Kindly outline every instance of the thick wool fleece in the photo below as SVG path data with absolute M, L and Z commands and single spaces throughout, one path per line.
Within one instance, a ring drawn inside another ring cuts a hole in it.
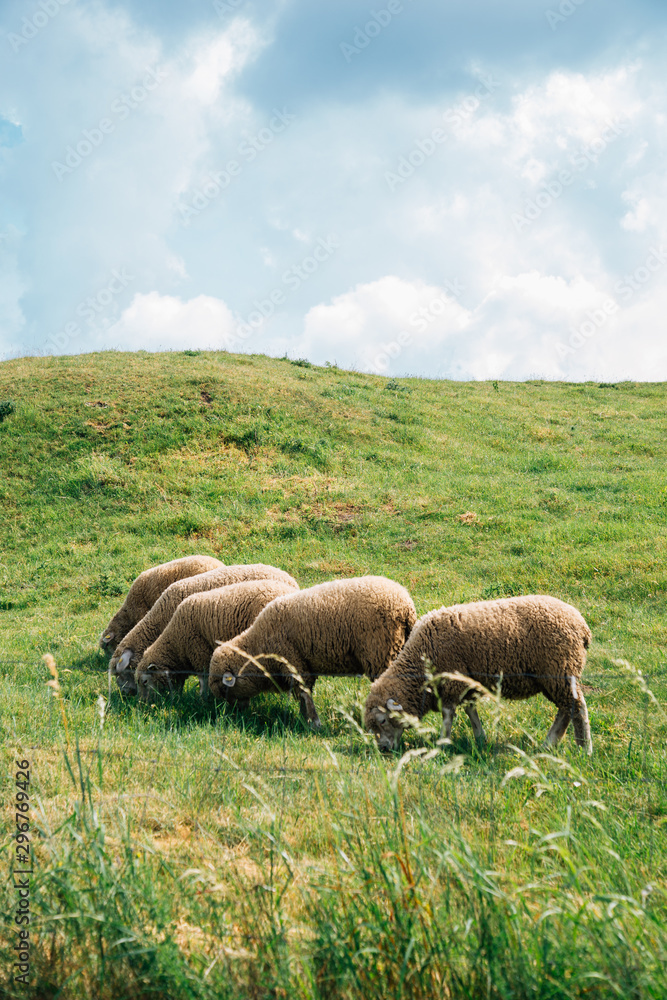
M 420 619 L 405 646 L 391 666 L 371 687 L 365 706 L 366 726 L 377 731 L 375 710 L 385 715 L 388 701 L 400 706 L 403 711 L 419 718 L 440 705 L 452 715 L 463 699 L 476 697 L 465 682 L 443 678 L 428 684 L 424 660 L 430 661 L 432 674 L 459 673 L 492 690 L 500 689 L 503 698 L 524 699 L 541 692 L 561 710 L 557 718 L 560 739 L 571 716 L 575 719 L 575 736 L 588 727 L 585 700 L 579 683 L 591 637 L 590 629 L 578 609 L 553 597 L 542 595 L 531 595 L 445 607 L 432 611 Z
M 120 674 L 130 669 L 134 672 L 145 651 L 159 636 L 182 601 L 193 594 L 211 590 L 247 580 L 276 579 L 287 583 L 298 591 L 298 585 L 292 577 L 283 570 L 264 564 L 226 566 L 171 584 L 144 617 L 126 636 L 116 648 L 110 662 L 110 671 Z
M 294 592 L 295 585 L 275 579 L 260 579 L 230 585 L 187 597 L 177 608 L 163 632 L 146 650 L 137 668 L 136 675 L 139 696 L 148 700 L 154 692 L 182 689 L 186 678 L 194 673 L 199 676 L 202 693 L 206 692 L 209 663 L 217 644 L 232 639 L 250 626 L 265 607 L 276 598 Z
M 225 565 L 216 558 L 202 555 L 194 555 L 173 560 L 145 570 L 133 582 L 122 606 L 111 620 L 100 638 L 100 646 L 104 649 L 112 649 L 120 643 L 125 636 L 145 615 L 169 586 L 176 581 L 198 575 Z
M 285 665 L 271 656 L 281 656 L 297 670 L 308 691 L 318 675 L 343 676 L 363 674 L 374 680 L 386 669 L 402 647 L 416 620 L 416 611 L 408 590 L 385 577 L 367 576 L 324 583 L 275 600 L 263 610 L 252 626 L 232 641 L 234 646 L 260 659 L 270 677 L 265 675 L 247 657 L 226 645 L 218 646 L 212 657 L 209 672 L 209 688 L 215 696 L 245 699 L 267 690 L 286 689 L 293 687 L 292 674 Z

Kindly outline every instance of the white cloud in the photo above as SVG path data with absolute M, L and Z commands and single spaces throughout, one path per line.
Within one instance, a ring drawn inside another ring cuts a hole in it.
M 512 113 L 500 116 L 508 130 L 516 139 L 516 151 L 519 155 L 530 156 L 531 151 L 541 146 L 548 150 L 570 150 L 590 143 L 598 137 L 610 120 L 635 119 L 641 111 L 643 103 L 636 91 L 636 77 L 640 67 L 635 64 L 619 66 L 616 70 L 596 75 L 559 71 L 550 73 L 541 84 L 529 86 L 512 100 Z
M 407 282 L 390 275 L 309 310 L 297 351 L 320 363 L 326 359 L 346 357 L 346 364 L 390 375 L 415 374 L 450 378 L 523 380 L 529 378 L 585 380 L 590 378 L 625 379 L 652 379 L 667 366 L 667 342 L 654 334 L 667 308 L 667 290 L 653 289 L 612 297 L 581 277 L 570 280 L 533 271 L 500 278 L 475 310 L 468 311 L 452 299 L 451 289 Z
M 587 310 L 600 307 L 606 296 L 580 276 L 568 282 L 563 278 L 532 271 L 513 276 L 502 276 L 472 314 L 467 333 L 466 367 L 474 378 L 483 379 L 499 378 L 522 379 L 533 377 L 556 378 L 563 376 L 563 367 L 556 345 L 569 334 L 570 329 L 579 319 L 584 320 Z
M 635 179 L 633 185 L 622 194 L 622 200 L 629 208 L 620 221 L 621 227 L 628 232 L 646 234 L 645 239 L 662 240 L 667 234 L 667 181 L 663 170 L 647 172 Z
M 220 99 L 223 86 L 242 68 L 251 55 L 256 54 L 259 44 L 258 35 L 247 20 L 235 19 L 228 30 L 211 38 L 201 37 L 191 45 L 189 54 L 192 67 L 182 81 L 182 94 L 187 101 L 193 100 L 203 105 L 213 105 Z M 226 95 L 228 105 L 231 95 Z M 224 102 L 222 108 L 223 112 L 225 108 Z
M 634 205 L 621 220 L 621 226 L 625 229 L 630 231 L 643 232 L 651 218 L 651 207 L 647 198 L 636 196 L 629 196 L 625 199 Z
M 431 286 L 420 281 L 410 282 L 395 276 L 387 276 L 373 282 L 357 286 L 354 290 L 334 298 L 330 304 L 321 304 L 310 309 L 305 318 L 303 334 L 295 350 L 320 363 L 333 358 L 340 363 L 351 363 L 363 369 L 381 372 L 393 370 L 395 366 L 413 371 L 413 359 L 418 358 L 421 364 L 425 354 L 436 354 L 445 341 L 459 333 L 467 321 L 468 313 L 453 297 L 461 292 L 454 286 L 450 289 Z
M 232 313 L 222 300 L 210 296 L 200 295 L 185 302 L 177 297 L 152 292 L 147 294 L 136 294 L 131 303 L 122 313 L 119 320 L 102 334 L 105 346 L 122 350 L 132 350 L 143 349 L 151 351 L 192 348 L 218 350 L 222 348 L 225 337 L 234 333 L 236 326 Z

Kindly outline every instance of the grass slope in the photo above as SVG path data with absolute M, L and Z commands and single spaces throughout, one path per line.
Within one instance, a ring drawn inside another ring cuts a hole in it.
M 38 997 L 374 997 L 381 991 L 395 997 L 662 997 L 667 994 L 665 912 L 667 545 L 667 387 L 661 384 L 464 383 L 394 380 L 264 357 L 192 352 L 156 355 L 141 352 L 5 362 L 0 367 L 2 546 L 0 569 L 2 796 L 13 802 L 16 757 L 31 759 L 34 841 L 32 995 Z M 202 704 L 191 686 L 179 700 L 149 708 L 112 694 L 102 723 L 98 698 L 107 695 L 107 676 L 95 641 L 137 573 L 150 564 L 197 551 L 231 562 L 262 561 L 282 566 L 306 586 L 340 576 L 382 572 L 409 587 L 420 614 L 442 604 L 520 593 L 550 592 L 580 607 L 594 632 L 585 679 L 596 755 L 588 762 L 575 753 L 569 736 L 554 757 L 539 752 L 554 712 L 545 700 L 481 707 L 492 740 L 475 748 L 464 716 L 455 723 L 453 747 L 437 748 L 437 723 L 405 738 L 406 749 L 433 748 L 430 759 L 381 760 L 358 727 L 367 681 L 318 681 L 316 700 L 325 726 L 320 734 L 307 733 L 290 699 L 264 696 L 244 710 Z M 27 995 L 11 978 L 15 893 L 7 883 L 2 938 L 4 996 Z M 46 684 L 45 651 L 57 658 L 60 698 Z M 3 856 L 12 858 L 15 820 L 3 810 Z

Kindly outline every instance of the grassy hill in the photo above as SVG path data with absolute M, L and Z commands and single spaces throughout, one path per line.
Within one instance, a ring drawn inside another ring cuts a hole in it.
M 667 386 L 660 384 L 464 383 L 382 378 L 294 361 L 198 352 L 140 353 L 9 361 L 0 365 L 0 397 L 15 407 L 0 423 L 2 546 L 0 557 L 2 800 L 14 801 L 15 758 L 31 760 L 34 857 L 32 995 L 42 997 L 371 997 L 382 991 L 391 997 L 661 997 L 667 994 L 665 917 L 667 629 Z M 491 740 L 478 749 L 463 715 L 455 722 L 453 747 L 437 748 L 438 719 L 405 738 L 405 749 L 433 748 L 430 759 L 380 759 L 359 728 L 366 680 L 320 680 L 315 693 L 324 731 L 308 733 L 288 697 L 263 696 L 245 710 L 202 704 L 192 686 L 180 698 L 149 708 L 110 692 L 97 638 L 137 573 L 151 564 L 194 552 L 212 553 L 228 563 L 264 561 L 286 568 L 304 587 L 335 577 L 381 572 L 409 587 L 420 614 L 443 604 L 522 593 L 549 592 L 578 606 L 594 632 L 585 679 L 596 754 L 583 761 L 568 736 L 555 756 L 540 753 L 553 712 L 547 701 L 481 706 Z M 27 995 L 11 978 L 15 894 L 9 884 L 3 909 L 4 995 Z M 15 847 L 13 814 L 4 809 L 3 852 L 8 861 Z M 60 693 L 48 688 L 43 653 L 56 657 Z

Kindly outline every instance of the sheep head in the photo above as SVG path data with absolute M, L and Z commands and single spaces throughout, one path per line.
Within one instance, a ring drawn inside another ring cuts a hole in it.
M 147 702 L 152 702 L 157 696 L 169 693 L 174 689 L 173 679 L 170 671 L 167 667 L 151 662 L 145 662 L 143 658 L 136 672 L 136 681 L 137 691 L 140 699 Z
M 114 631 L 109 628 L 102 633 L 99 642 L 99 646 L 103 651 L 108 652 L 113 648 L 115 637 Z
M 123 639 L 132 627 L 133 622 L 122 607 L 111 619 L 101 635 L 99 642 L 99 647 L 106 651 L 113 650 Z
M 256 671 L 246 656 L 231 643 L 220 643 L 214 651 L 210 662 L 208 683 L 210 692 L 217 698 L 225 700 L 246 700 L 259 692 L 263 688 L 257 684 Z
M 121 692 L 126 695 L 136 695 L 137 691 L 134 669 L 131 665 L 133 651 L 129 649 L 123 652 L 119 657 L 112 658 L 109 665 L 109 673 L 115 678 Z
M 380 751 L 387 752 L 398 749 L 403 731 L 404 726 L 400 720 L 404 714 L 402 706 L 393 699 L 388 697 L 384 707 L 380 705 L 367 707 L 365 721 L 366 727 L 375 735 Z
M 123 694 L 132 695 L 137 695 L 137 686 L 133 669 L 131 663 L 134 654 L 132 649 L 125 649 L 119 658 L 113 657 L 109 666 L 110 673 L 115 677 L 119 688 Z

